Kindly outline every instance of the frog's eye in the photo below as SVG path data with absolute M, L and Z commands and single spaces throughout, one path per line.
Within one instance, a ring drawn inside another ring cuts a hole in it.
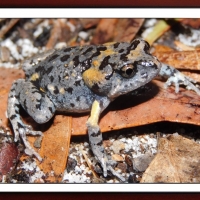
M 137 70 L 135 66 L 131 64 L 128 64 L 124 66 L 120 69 L 120 74 L 125 78 L 130 78 L 134 76 L 136 74 Z

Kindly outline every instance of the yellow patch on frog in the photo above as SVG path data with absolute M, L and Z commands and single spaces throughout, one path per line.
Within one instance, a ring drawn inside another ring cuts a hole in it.
M 98 60 L 94 60 L 92 63 L 94 67 L 98 67 L 100 64 Z
M 41 87 L 40 86 L 40 91 L 41 91 L 45 93 L 45 90 Z
M 91 67 L 93 68 L 90 68 L 84 72 L 82 76 L 85 82 L 90 88 L 96 83 L 105 81 L 105 75 L 98 70 L 98 68 L 97 68 Z
M 65 92 L 64 88 L 60 88 L 59 91 L 60 94 L 65 94 Z
M 93 126 L 98 126 L 98 123 L 101 109 L 100 108 L 99 102 L 95 100 L 92 105 L 91 113 L 89 118 L 87 122 L 88 123 Z
M 144 51 L 144 43 L 139 43 L 141 44 L 138 44 L 136 49 L 130 51 L 130 52 L 127 56 L 128 59 L 130 60 L 134 60 L 139 57 L 142 56 L 142 52 Z
M 109 43 L 105 43 L 102 45 L 106 46 L 110 46 L 115 44 L 117 42 L 107 42 Z
M 100 55 L 92 62 L 93 66 L 98 67 L 99 67 L 104 58 L 110 55 L 112 55 L 116 53 L 113 48 L 109 47 L 106 47 L 108 48 L 104 51 L 100 51 Z
M 31 81 L 35 81 L 39 78 L 39 74 L 38 73 L 34 73 L 31 77 Z
M 134 60 L 141 56 L 141 51 L 133 50 L 129 51 L 131 52 L 126 56 L 129 60 Z
M 112 55 L 116 53 L 113 49 L 109 48 L 107 50 L 103 51 L 103 54 L 106 56 Z

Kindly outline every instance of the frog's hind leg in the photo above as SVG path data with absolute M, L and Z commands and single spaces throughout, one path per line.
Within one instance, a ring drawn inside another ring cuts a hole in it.
M 42 159 L 38 153 L 32 148 L 27 140 L 26 135 L 26 134 L 35 135 L 42 135 L 42 132 L 38 131 L 33 131 L 31 126 L 24 124 L 21 119 L 19 114 L 20 104 L 24 108 L 35 121 L 39 123 L 44 123 L 49 120 L 50 120 L 53 115 L 55 111 L 55 107 L 54 105 L 43 92 L 39 91 L 31 82 L 27 82 L 23 79 L 18 79 L 20 80 L 15 81 L 12 86 L 8 97 L 8 107 L 7 112 L 15 134 L 15 142 L 19 141 L 19 136 L 23 141 L 26 148 L 24 152 L 30 155 L 34 155 L 41 161 Z
M 125 181 L 125 179 L 114 170 L 111 165 L 112 165 L 113 161 L 107 159 L 107 154 L 106 156 L 105 150 L 103 146 L 103 141 L 102 134 L 98 125 L 98 122 L 100 114 L 105 108 L 108 104 L 109 103 L 106 99 L 104 103 L 100 101 L 95 100 L 93 103 L 92 107 L 91 114 L 87 122 L 87 124 L 89 139 L 92 150 L 95 156 L 101 165 L 103 169 L 103 173 L 106 178 L 107 175 L 107 171 L 110 171 L 113 175 L 117 177 L 123 181 Z M 99 106 L 101 105 L 105 105 L 103 107 Z

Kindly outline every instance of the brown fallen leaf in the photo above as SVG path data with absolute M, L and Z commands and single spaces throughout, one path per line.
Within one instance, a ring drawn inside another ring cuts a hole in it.
M 129 18 L 131 19 L 101 19 L 95 31 L 95 33 L 91 42 L 93 44 L 100 44 L 113 41 L 122 42 L 130 42 L 134 37 L 139 30 L 141 26 L 144 21 L 144 19 L 133 19 Z
M 69 116 L 60 115 L 56 115 L 51 126 L 45 131 L 44 130 L 41 145 L 39 149 L 34 147 L 34 144 L 37 139 L 36 137 L 31 136 L 27 136 L 28 140 L 31 145 L 40 155 L 43 159 L 42 163 L 37 160 L 37 164 L 39 167 L 46 175 L 45 181 L 53 183 L 60 182 L 61 182 L 62 178 L 64 174 L 64 170 L 66 169 L 67 160 L 68 156 L 70 142 L 71 136 L 71 117 Z
M 119 19 L 101 19 L 95 31 L 93 38 L 91 42 L 93 44 L 102 44 L 112 40 L 113 35 L 116 24 L 117 23 Z
M 6 127 L 8 127 L 8 119 L 6 117 L 7 103 L 8 95 L 11 86 L 15 79 L 16 80 L 24 77 L 24 73 L 23 70 L 15 69 L 8 69 L 1 67 L 0 80 L 0 114 L 1 126 Z
M 117 99 L 109 105 L 108 110 L 107 108 L 100 119 L 100 123 L 99 124 L 102 132 L 103 132 L 142 125 L 148 124 L 161 121 L 168 121 L 186 123 L 191 124 L 200 125 L 200 97 L 196 93 L 180 88 L 180 92 L 176 94 L 173 87 L 167 88 L 169 89 L 164 89 L 164 83 L 157 80 L 155 80 L 148 84 L 149 89 L 140 96 L 122 96 Z M 88 118 L 88 114 L 87 116 L 80 116 L 72 118 L 72 135 L 81 135 L 87 133 L 86 125 L 85 125 Z
M 166 63 L 178 69 L 198 70 L 200 70 L 200 50 L 196 50 L 192 51 L 181 51 L 183 52 L 177 51 L 155 52 L 152 54 L 155 56 L 159 59 L 160 62 Z
M 130 19 L 119 19 L 119 20 L 116 25 L 114 32 L 113 39 L 113 41 L 122 42 L 131 42 L 139 30 L 142 25 L 144 21 L 144 19 L 128 18 Z
M 200 145 L 191 140 L 183 137 L 177 134 L 173 134 L 165 138 L 161 138 L 159 141 L 158 152 L 156 156 L 147 169 L 143 175 L 142 180 L 141 178 L 141 183 L 156 183 L 160 182 L 165 183 L 200 183 L 200 160 L 199 156 L 200 152 Z
M 53 176 L 49 176 L 46 180 L 52 182 L 59 182 L 61 181 L 64 174 L 64 171 L 66 167 L 68 155 L 71 136 L 71 117 L 60 115 L 56 115 L 55 117 L 52 125 L 48 130 L 44 132 L 44 134 L 39 152 L 39 153 L 43 159 L 43 160 L 40 164 L 38 160 L 38 165 L 43 171 L 45 173 L 50 175 L 53 170 Z

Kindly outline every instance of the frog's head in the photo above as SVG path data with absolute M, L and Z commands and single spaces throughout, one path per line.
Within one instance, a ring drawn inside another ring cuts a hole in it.
M 112 79 L 112 87 L 109 92 L 108 97 L 112 99 L 116 98 L 116 97 L 134 90 L 144 85 L 149 82 L 158 74 L 161 67 L 161 64 L 156 57 L 152 56 L 149 52 L 150 47 L 148 43 L 145 41 L 141 39 L 137 39 L 132 42 L 120 56 L 120 61 L 116 65 L 114 68 L 114 72 L 111 79 Z

